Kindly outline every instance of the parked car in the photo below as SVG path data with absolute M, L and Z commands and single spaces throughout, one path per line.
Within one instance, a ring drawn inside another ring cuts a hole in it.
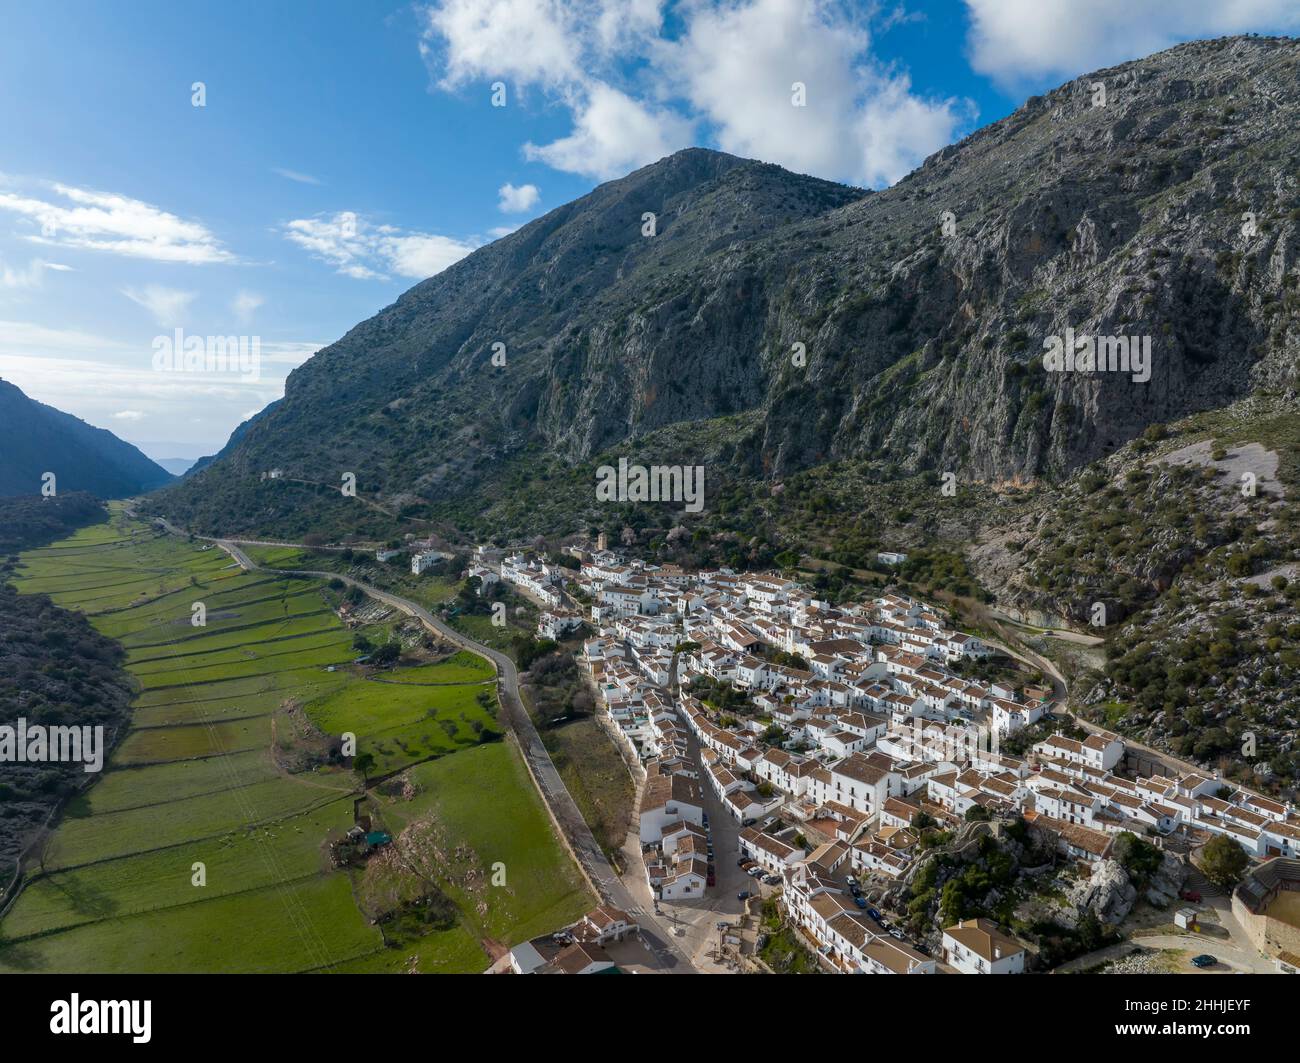
M 859 909 L 867 909 L 867 903 L 864 897 L 859 894 L 854 896 L 854 902 Z
M 742 827 L 751 827 L 758 821 L 754 818 L 750 817 L 742 820 Z
M 1180 891 L 1179 895 L 1181 899 L 1194 903 L 1198 903 L 1202 901 L 1202 896 L 1200 892 L 1192 889 L 1185 889 Z
M 760 866 L 756 866 L 747 870 L 747 874 L 752 877 L 761 877 L 764 873 L 764 869 Z
M 850 886 L 850 893 L 856 898 L 862 895 L 861 887 L 856 883 L 852 883 Z
M 726 921 L 720 921 L 715 924 L 715 928 L 720 931 L 723 931 L 731 928 L 732 924 Z
M 1219 961 L 1213 955 L 1207 954 L 1202 954 L 1192 958 L 1191 963 L 1198 968 L 1207 968 L 1217 965 Z
M 774 874 L 770 874 L 763 877 L 762 881 L 769 886 L 773 886 L 780 885 L 783 881 L 780 875 Z
M 854 875 L 850 874 L 846 876 L 846 882 L 851 886 L 857 885 L 859 880 Z
M 751 892 L 747 890 L 743 890 L 745 891 L 740 891 L 737 895 L 738 900 L 745 901 L 751 896 Z
M 930 950 L 928 946 L 923 943 L 918 942 L 913 946 L 916 951 L 926 956 L 930 955 Z
M 868 907 L 867 912 L 870 918 L 879 923 L 883 922 L 883 917 L 879 910 L 873 907 Z
M 737 860 L 737 866 L 742 869 L 746 868 L 746 866 L 752 863 L 748 858 L 742 857 Z

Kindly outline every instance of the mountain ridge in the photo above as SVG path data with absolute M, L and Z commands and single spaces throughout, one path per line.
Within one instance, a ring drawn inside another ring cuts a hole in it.
M 282 514 L 257 484 L 270 466 L 326 485 L 353 471 L 360 490 L 408 511 L 474 496 L 505 467 L 536 452 L 571 466 L 664 429 L 744 414 L 748 428 L 734 439 L 721 472 L 776 479 L 829 460 L 872 456 L 910 474 L 930 470 L 984 482 L 1059 480 L 1156 424 L 1229 403 L 1261 388 L 1294 397 L 1297 381 L 1295 265 L 1300 227 L 1300 193 L 1290 172 L 1300 125 L 1300 45 L 1288 38 L 1228 38 L 1186 45 L 1075 79 L 936 153 L 891 189 L 871 193 L 698 148 L 677 153 L 554 210 L 414 287 L 292 373 L 283 399 L 161 502 L 189 519 L 212 520 L 199 496 L 209 490 L 245 529 L 273 530 Z M 1118 375 L 1047 374 L 1041 368 L 1041 341 L 1069 329 L 1101 335 L 1150 336 L 1156 349 L 1151 383 L 1139 386 Z M 1259 220 L 1253 237 L 1241 230 L 1247 212 Z M 646 213 L 654 213 L 655 236 L 642 236 Z M 949 213 L 956 235 L 940 231 Z
M 109 432 L 30 398 L 13 384 L 0 379 L 0 496 L 35 495 L 41 492 L 43 475 L 54 472 L 57 491 L 86 491 L 102 498 L 122 497 L 155 489 L 171 482 L 175 478 L 133 446 Z

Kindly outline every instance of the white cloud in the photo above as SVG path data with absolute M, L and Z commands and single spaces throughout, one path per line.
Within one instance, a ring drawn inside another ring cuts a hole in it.
M 386 235 L 380 242 L 380 252 L 389 262 L 394 272 L 409 278 L 425 278 L 435 275 L 473 251 L 478 245 L 443 236 L 422 234 Z
M 576 106 L 574 132 L 547 145 L 524 144 L 525 158 L 540 160 L 559 170 L 604 179 L 620 176 L 637 167 L 648 164 L 692 143 L 693 131 L 691 122 L 665 109 L 650 107 L 607 85 L 596 82 L 588 87 L 585 100 Z
M 285 236 L 318 258 L 333 265 L 339 273 L 359 279 L 388 279 L 388 273 L 422 279 L 438 273 L 474 250 L 480 243 L 438 235 L 406 231 L 390 225 L 376 225 L 351 210 L 292 221 L 285 226 Z
M 506 183 L 498 189 L 499 202 L 498 209 L 504 213 L 518 213 L 528 211 L 540 201 L 540 192 L 536 185 L 527 184 L 517 187 L 510 183 Z
M 148 310 L 159 326 L 172 327 L 178 325 L 198 293 L 173 289 L 151 284 L 141 289 L 122 289 L 122 295 Z
M 913 94 L 907 74 L 890 69 L 872 56 L 868 26 L 850 20 L 832 5 L 789 0 L 744 0 L 697 10 L 681 39 L 666 52 L 666 65 L 684 85 L 689 101 L 714 127 L 720 147 L 733 153 L 775 162 L 795 170 L 877 186 L 892 183 L 914 168 L 925 156 L 953 140 L 959 126 L 972 115 L 970 106 L 954 100 L 929 100 Z M 801 86 L 802 106 L 795 106 L 796 85 Z
M 484 76 L 508 79 L 519 85 L 539 85 L 557 90 L 581 79 L 581 31 L 575 20 L 575 5 L 556 0 L 442 0 L 426 9 L 427 26 L 421 41 L 421 51 L 429 61 L 436 50 L 444 50 L 443 74 L 439 82 L 443 88 L 453 89 Z
M 142 201 L 119 195 L 54 184 L 48 189 L 57 199 L 39 198 L 14 192 L 0 192 L 0 209 L 15 212 L 39 231 L 25 233 L 27 240 L 44 245 L 105 251 L 130 257 L 193 264 L 234 261 L 234 256 L 199 222 L 184 219 Z
M 265 299 L 260 293 L 244 290 L 240 290 L 232 301 L 231 309 L 240 323 L 246 323 L 250 321 L 254 312 L 265 303 Z
M 277 167 L 272 167 L 272 172 L 286 179 L 299 183 L 313 185 L 320 185 L 321 181 L 317 178 L 311 175 L 289 169 Z
M 914 93 L 907 75 L 884 64 L 872 54 L 868 17 L 887 25 L 905 16 L 868 4 L 870 15 L 855 19 L 838 0 L 693 0 L 675 7 L 670 35 L 659 0 L 437 0 L 426 9 L 421 49 L 438 86 L 449 91 L 475 82 L 512 81 L 517 92 L 534 88 L 572 112 L 573 132 L 547 145 L 524 144 L 525 156 L 563 170 L 601 179 L 617 176 L 697 141 L 701 133 L 724 149 L 826 177 L 875 185 L 893 182 L 951 139 L 974 112 L 966 101 L 926 99 Z M 792 105 L 792 83 L 806 85 L 807 106 Z
M 1184 40 L 1253 31 L 1284 32 L 1300 27 L 1300 7 L 1292 0 L 1178 0 L 1177 4 L 1151 0 L 965 0 L 971 19 L 969 46 L 972 68 L 1008 86 L 1026 79 L 1062 79 L 1157 52 Z
M 145 416 L 143 412 L 136 410 L 122 410 L 113 414 L 114 419 L 122 420 L 135 421 L 142 420 Z
M 41 287 L 45 271 L 72 272 L 72 267 L 58 263 L 50 262 L 40 259 L 31 259 L 26 268 L 11 267 L 0 262 L 0 288 L 15 289 L 33 289 Z

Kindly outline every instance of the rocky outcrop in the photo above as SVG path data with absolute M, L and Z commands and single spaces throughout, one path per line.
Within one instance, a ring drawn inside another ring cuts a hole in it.
M 1084 911 L 1091 910 L 1104 925 L 1116 926 L 1128 916 L 1138 895 L 1123 867 L 1114 861 L 1104 860 L 1094 865 L 1089 878 L 1078 882 L 1066 892 L 1067 906 L 1062 912 L 1064 924 L 1073 928 Z M 1071 919 L 1070 907 L 1074 911 Z
M 1164 909 L 1178 900 L 1187 872 L 1186 866 L 1172 854 L 1165 853 L 1160 866 L 1146 886 L 1143 896 L 1147 902 L 1157 908 Z

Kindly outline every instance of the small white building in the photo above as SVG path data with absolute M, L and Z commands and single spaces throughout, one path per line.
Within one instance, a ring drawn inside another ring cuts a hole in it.
M 491 568 L 481 565 L 474 565 L 469 570 L 467 575 L 471 578 L 477 577 L 479 581 L 478 594 L 481 596 L 488 592 L 490 588 L 500 581 L 498 574 Z
M 700 825 L 704 817 L 703 798 L 700 783 L 683 775 L 667 775 L 659 773 L 657 769 L 650 772 L 643 787 L 642 800 L 639 815 L 639 836 L 643 843 L 659 842 L 664 827 L 679 821 Z
M 1012 974 L 1025 973 L 1025 950 L 1020 944 L 1000 930 L 994 922 L 984 918 L 975 918 L 962 921 L 944 930 L 942 940 L 944 956 L 948 963 L 963 974 Z
M 420 575 L 439 562 L 449 557 L 449 555 L 433 550 L 419 552 L 413 555 L 411 561 L 411 574 Z
M 559 641 L 582 626 L 583 620 L 581 616 L 575 613 L 565 612 L 548 612 L 541 613 L 538 623 L 538 633 L 539 637 L 555 641 Z

